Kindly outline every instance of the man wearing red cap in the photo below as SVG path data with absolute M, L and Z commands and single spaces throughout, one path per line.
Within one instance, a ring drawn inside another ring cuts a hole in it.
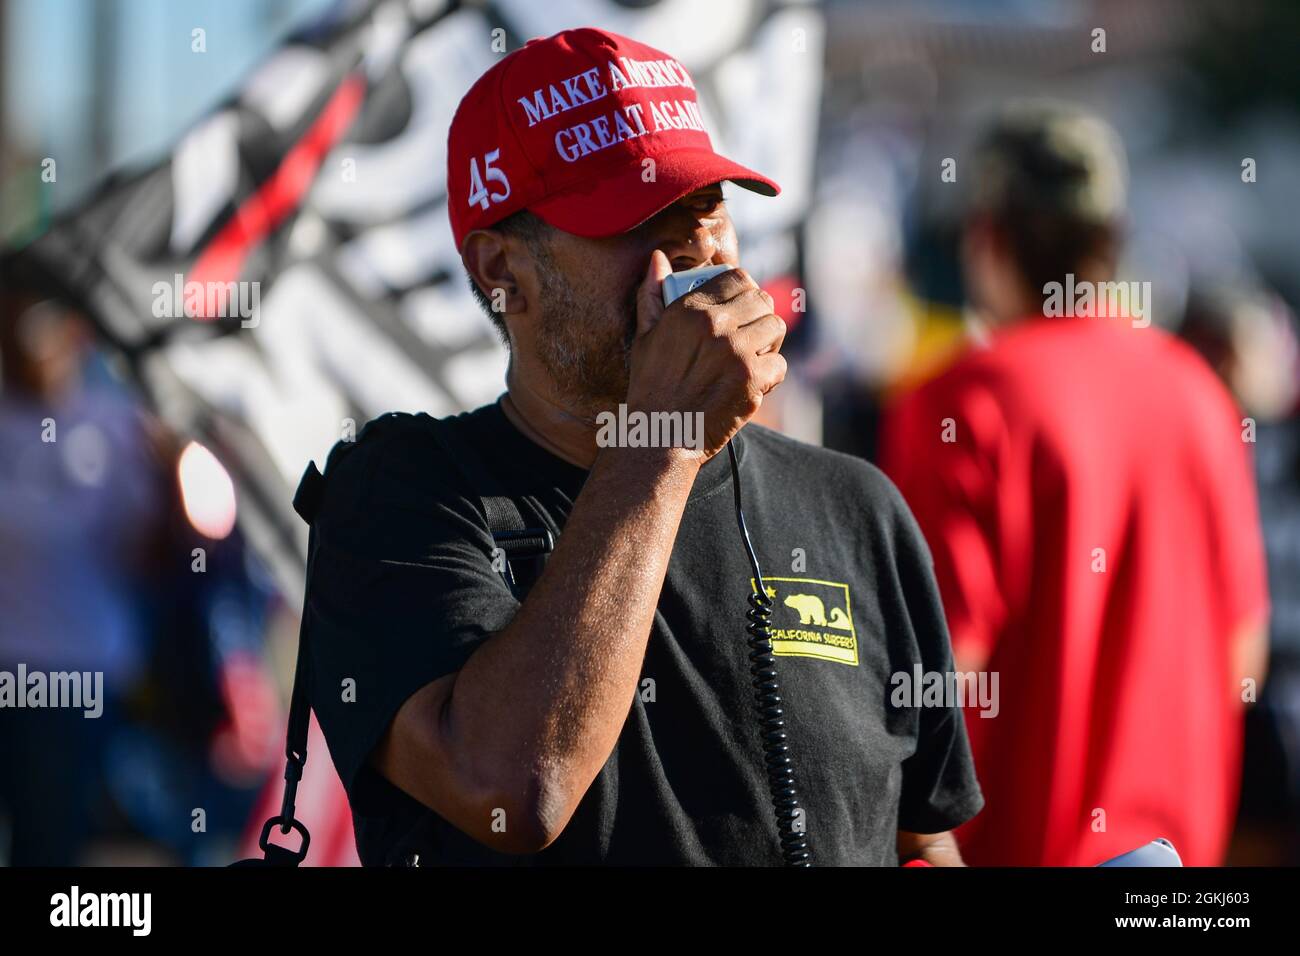
M 353 809 L 360 857 L 367 864 L 453 863 L 780 864 L 783 859 L 744 632 L 753 576 L 736 528 L 726 442 L 733 441 L 755 549 L 765 573 L 787 746 L 800 808 L 796 823 L 816 864 L 961 863 L 949 831 L 982 807 L 958 707 L 952 701 L 890 701 L 895 675 L 951 671 L 949 642 L 925 544 L 897 491 L 869 464 L 744 425 L 784 377 L 783 325 L 768 297 L 742 269 L 721 182 L 776 196 L 776 183 L 713 152 L 688 70 L 670 56 L 619 36 L 584 28 L 532 41 L 491 68 L 466 94 L 449 130 L 448 200 L 453 233 L 470 281 L 511 350 L 506 392 L 497 403 L 449 419 L 386 415 L 330 455 L 311 584 L 314 705 Z M 489 500 L 509 500 L 557 542 L 527 592 L 504 579 Z M 599 426 L 616 409 L 621 421 L 656 415 L 701 423 L 690 442 L 649 442 Z M 664 277 L 704 265 L 734 266 L 665 308 Z

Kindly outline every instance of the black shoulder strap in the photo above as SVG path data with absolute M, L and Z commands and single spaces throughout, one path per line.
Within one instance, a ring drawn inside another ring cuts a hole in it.
M 308 615 L 308 597 L 316 549 L 316 521 L 323 495 L 325 480 L 313 462 L 309 462 L 293 498 L 293 508 L 309 526 L 309 535 L 304 600 L 300 621 L 300 630 L 286 736 L 285 786 L 280 813 L 266 820 L 260 835 L 258 844 L 264 855 L 262 860 L 252 859 L 239 861 L 233 866 L 298 866 L 306 856 L 310 841 L 310 834 L 304 824 L 295 818 L 296 791 L 306 763 L 310 713 L 310 661 Z M 294 829 L 300 834 L 301 844 L 296 851 L 270 842 L 271 832 L 278 825 L 283 835 Z
M 233 866 L 298 866 L 305 857 L 311 837 L 304 824 L 295 818 L 296 791 L 305 766 L 310 715 L 310 640 L 308 599 L 317 542 L 317 521 L 326 479 L 312 461 L 307 467 L 292 500 L 294 509 L 309 527 L 309 536 L 305 591 L 286 739 L 285 789 L 280 814 L 266 820 L 258 842 L 265 858 L 240 861 Z M 515 499 L 502 493 L 501 486 L 472 445 L 445 422 L 432 418 L 431 433 L 447 455 L 448 460 L 479 493 L 479 501 L 492 536 L 506 558 L 501 574 L 513 593 L 522 599 L 540 571 L 541 563 L 554 547 L 554 535 L 541 521 L 529 528 Z M 278 825 L 283 835 L 297 829 L 302 843 L 296 851 L 269 842 L 272 830 Z M 345 452 L 352 446 L 335 446 Z
M 504 494 L 500 482 L 487 466 L 479 452 L 460 433 L 453 422 L 432 419 L 431 433 L 446 454 L 450 463 L 461 472 L 470 487 L 475 489 L 490 532 L 505 558 L 499 573 L 518 598 L 524 596 L 538 575 L 545 558 L 554 548 L 554 535 L 540 518 L 540 509 L 528 502 L 538 518 L 531 527 L 526 523 L 518 502 L 514 497 Z

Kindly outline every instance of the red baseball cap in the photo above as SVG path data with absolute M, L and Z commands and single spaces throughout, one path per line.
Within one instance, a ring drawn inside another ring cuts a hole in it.
M 716 153 L 705 130 L 693 80 L 680 62 L 653 48 L 609 32 L 584 27 L 529 41 L 488 70 L 464 96 L 452 121 L 448 141 L 448 205 L 452 231 L 458 250 L 471 230 L 487 227 L 524 208 L 556 228 L 585 237 L 604 237 L 626 232 L 694 190 L 725 180 L 770 197 L 780 192 L 777 183 Z

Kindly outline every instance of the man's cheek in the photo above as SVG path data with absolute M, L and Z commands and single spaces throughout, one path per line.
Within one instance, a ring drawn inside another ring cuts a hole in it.
M 716 251 L 713 257 L 714 261 L 734 266 L 739 266 L 738 243 L 737 235 L 732 223 L 728 217 L 713 233 Z

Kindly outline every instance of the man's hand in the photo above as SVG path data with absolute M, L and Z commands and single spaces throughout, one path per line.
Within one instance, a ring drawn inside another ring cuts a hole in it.
M 934 866 L 947 866 L 964 867 L 956 842 L 951 830 L 933 834 L 923 834 L 899 830 L 897 841 L 897 847 L 900 865 L 916 859 L 922 860 Z
M 637 335 L 631 353 L 631 372 L 627 403 L 630 411 L 704 413 L 704 445 L 702 461 L 712 457 L 758 410 L 765 395 L 785 379 L 786 362 L 779 352 L 786 330 L 785 322 L 772 312 L 773 301 L 744 270 L 734 269 L 716 276 L 665 308 L 662 302 L 662 282 L 672 269 L 663 251 L 654 251 L 637 299 Z

